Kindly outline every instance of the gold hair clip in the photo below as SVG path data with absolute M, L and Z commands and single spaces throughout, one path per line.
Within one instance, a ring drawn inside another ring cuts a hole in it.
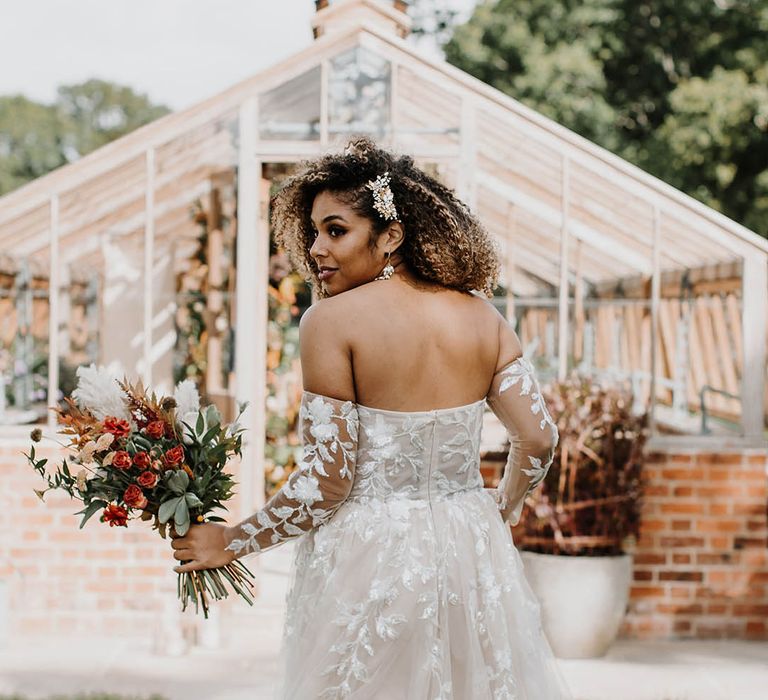
M 366 187 L 372 191 L 374 201 L 373 206 L 385 220 L 398 220 L 398 214 L 393 199 L 393 194 L 389 186 L 390 180 L 389 172 L 386 172 L 373 180 L 367 182 Z

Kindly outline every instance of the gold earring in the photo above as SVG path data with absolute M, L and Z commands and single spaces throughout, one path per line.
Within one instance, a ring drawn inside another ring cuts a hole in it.
M 394 267 L 391 265 L 390 260 L 391 253 L 389 251 L 385 252 L 387 263 L 380 274 L 373 280 L 385 280 L 391 278 L 394 273 Z

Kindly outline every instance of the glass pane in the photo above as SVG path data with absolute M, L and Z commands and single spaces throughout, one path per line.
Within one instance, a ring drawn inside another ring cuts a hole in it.
M 259 96 L 259 130 L 260 138 L 268 140 L 314 140 L 320 137 L 321 88 L 320 67 L 318 66 L 297 77 Z
M 385 134 L 390 125 L 391 69 L 389 62 L 377 55 L 361 47 L 356 47 L 336 56 L 332 59 L 329 80 L 329 132 L 333 134 L 364 133 L 381 136 Z

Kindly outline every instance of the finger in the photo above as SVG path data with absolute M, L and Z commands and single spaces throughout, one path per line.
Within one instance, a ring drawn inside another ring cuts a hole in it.
M 194 553 L 189 549 L 184 549 L 182 550 L 178 550 L 173 553 L 174 558 L 180 561 L 189 561 L 194 560 Z
M 195 561 L 191 561 L 184 565 L 174 567 L 174 571 L 177 573 L 188 573 L 205 568 Z
M 171 542 L 171 547 L 176 550 L 188 548 L 189 544 L 186 539 L 182 538 L 178 538 Z

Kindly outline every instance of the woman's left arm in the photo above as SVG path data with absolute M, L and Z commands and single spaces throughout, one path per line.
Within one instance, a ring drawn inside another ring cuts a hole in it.
M 246 554 L 263 551 L 327 522 L 348 496 L 354 480 L 357 445 L 358 416 L 355 403 L 349 351 L 333 317 L 333 309 L 326 309 L 321 301 L 304 314 L 300 327 L 302 371 L 305 389 L 302 396 L 299 417 L 304 449 L 302 459 L 281 489 L 258 511 L 237 525 L 228 527 L 212 523 L 192 526 L 185 537 L 173 537 L 174 558 L 187 563 L 174 569 L 179 573 L 222 566 Z M 342 397 L 338 398 L 323 394 L 321 389 Z

